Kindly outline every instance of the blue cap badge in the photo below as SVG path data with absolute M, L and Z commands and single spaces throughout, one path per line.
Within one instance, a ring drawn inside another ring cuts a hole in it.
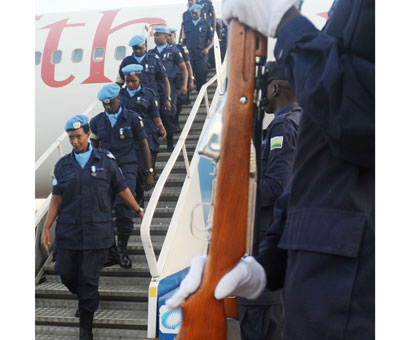
M 144 67 L 138 64 L 131 64 L 126 66 L 120 70 L 126 75 L 134 75 L 139 74 L 142 72 L 143 68 Z
M 171 34 L 170 33 L 170 32 L 168 28 L 166 27 L 157 27 L 154 29 L 155 33 Z
M 67 132 L 70 130 L 74 130 L 78 129 L 89 122 L 89 120 L 87 116 L 83 115 L 76 115 L 68 120 L 65 125 L 65 131 Z
M 191 12 L 195 10 L 197 10 L 201 11 L 202 10 L 202 6 L 198 4 L 196 4 L 192 5 L 189 9 L 190 13 Z
M 97 96 L 98 100 L 99 100 L 107 104 L 108 103 L 119 95 L 120 89 L 119 85 L 118 85 L 114 83 L 113 84 L 109 84 L 104 86 L 99 92 Z
M 145 44 L 146 40 L 146 38 L 144 36 L 140 35 L 135 35 L 129 42 L 129 46 L 132 47 L 133 47 Z

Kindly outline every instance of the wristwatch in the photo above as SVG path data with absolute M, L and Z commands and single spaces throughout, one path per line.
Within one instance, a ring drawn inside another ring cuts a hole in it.
M 152 174 L 153 174 L 154 170 L 153 168 L 150 168 L 145 171 Z
M 140 212 L 144 212 L 144 209 L 140 207 L 139 208 L 139 209 L 135 211 L 135 214 L 139 214 Z
M 170 101 L 171 101 L 171 97 L 169 96 L 167 96 L 166 99 Z

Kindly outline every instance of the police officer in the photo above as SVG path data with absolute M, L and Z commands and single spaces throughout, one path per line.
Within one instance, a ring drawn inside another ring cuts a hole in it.
M 50 229 L 58 215 L 55 231 L 54 249 L 55 263 L 54 270 L 60 277 L 63 284 L 73 293 L 77 295 L 80 314 L 80 339 L 86 340 L 93 339 L 92 328 L 93 316 L 98 307 L 99 301 L 99 295 L 98 291 L 100 270 L 107 259 L 108 249 L 113 244 L 114 234 L 112 219 L 112 202 L 116 194 L 134 211 L 143 219 L 144 214 L 135 200 L 127 186 L 113 155 L 108 150 L 98 150 L 89 143 L 90 130 L 87 116 L 78 115 L 69 119 L 65 125 L 73 151 L 60 159 L 55 166 L 51 201 L 41 240 L 42 246 L 48 251 L 51 244 Z
M 192 20 L 190 21 L 183 22 L 183 26 L 185 34 L 185 39 L 183 42 L 187 47 L 190 52 L 191 63 L 196 80 L 197 92 L 199 92 L 202 86 L 206 81 L 208 70 L 208 55 L 209 51 L 213 45 L 213 28 L 204 19 L 200 18 L 201 6 L 196 4 L 189 8 Z
M 266 232 L 273 221 L 273 210 L 275 201 L 284 191 L 290 179 L 295 156 L 299 123 L 302 114 L 302 110 L 297 103 L 296 95 L 285 77 L 283 68 L 276 62 L 270 62 L 265 66 L 268 72 L 267 87 L 267 103 L 264 110 L 268 113 L 274 113 L 274 117 L 266 129 L 266 134 L 262 144 L 261 161 L 261 174 L 258 187 L 260 200 L 258 208 L 259 223 L 255 226 L 258 230 L 258 240 L 263 240 Z M 242 340 L 280 340 L 284 325 L 282 295 L 281 289 L 273 291 L 266 289 L 257 299 L 252 300 L 244 298 L 239 298 L 239 317 Z
M 266 287 L 272 290 L 284 287 L 285 339 L 301 340 L 349 339 L 370 340 L 375 338 L 375 228 L 374 224 L 375 204 L 375 0 L 336 0 L 325 27 L 321 32 L 288 1 L 276 0 L 224 0 L 222 7 L 223 18 L 228 23 L 234 18 L 265 35 L 277 38 L 274 55 L 279 63 L 285 67 L 285 75 L 294 88 L 304 112 L 300 124 L 296 155 L 290 185 L 274 205 L 274 219 L 259 249 L 258 263 L 252 256 L 242 259 L 234 269 L 222 278 L 215 291 L 215 297 L 219 299 L 240 292 L 241 296 L 255 298 Z M 173 307 L 192 291 L 181 288 L 173 299 Z M 200 268 L 191 268 L 192 276 L 201 277 Z M 187 281 L 181 287 L 190 287 Z
M 146 169 L 143 158 L 137 143 L 136 148 L 137 158 L 139 162 L 138 166 L 136 192 L 136 199 L 144 207 L 143 196 L 144 189 L 149 190 L 150 186 L 145 188 L 144 184 L 145 173 L 154 173 L 155 164 L 159 148 L 159 136 L 166 139 L 166 131 L 162 123 L 159 112 L 159 106 L 156 93 L 150 88 L 141 85 L 141 76 L 143 68 L 140 64 L 131 64 L 124 67 L 122 71 L 125 76 L 125 80 L 126 86 L 120 90 L 120 104 L 128 109 L 137 113 L 141 116 L 146 134 L 152 160 L 152 168 Z
M 219 17 L 216 21 L 217 23 L 217 32 L 220 46 L 221 58 L 222 63 L 224 60 L 227 48 L 228 31 L 228 27 L 224 24 L 222 19 L 220 18 Z
M 195 82 L 194 84 L 195 79 L 193 75 L 192 67 L 190 62 L 190 58 L 189 51 L 186 46 L 180 44 L 176 44 L 176 29 L 172 28 L 168 28 L 171 34 L 168 37 L 168 44 L 177 47 L 178 51 L 182 54 L 187 70 L 188 74 L 188 92 L 186 96 L 178 95 L 177 102 L 176 120 L 177 126 L 177 131 L 179 131 L 179 115 L 182 109 L 183 104 L 187 104 L 189 101 L 189 92 L 195 88 Z M 176 88 L 179 89 L 181 84 L 182 78 L 181 72 L 178 71 L 175 81 Z
M 175 78 L 179 69 L 181 71 L 182 77 L 181 87 L 179 91 L 180 95 L 187 95 L 187 89 L 188 73 L 182 55 L 177 48 L 167 43 L 168 36 L 171 35 L 167 27 L 156 27 L 154 33 L 154 40 L 156 44 L 154 51 L 154 53 L 158 54 L 166 70 L 171 87 L 171 109 L 168 113 L 168 123 L 165 127 L 167 131 L 167 148 L 170 153 L 173 149 L 173 134 L 176 128 L 176 105 L 178 92 L 175 85 Z
M 134 145 L 138 143 L 148 170 L 151 169 L 152 165 L 150 152 L 143 126 L 143 122 L 140 116 L 136 113 L 120 105 L 120 87 L 116 84 L 107 84 L 99 92 L 97 97 L 103 104 L 105 111 L 92 118 L 90 124 L 92 132 L 90 138 L 94 147 L 110 150 L 115 156 L 118 164 L 126 180 L 126 182 L 133 195 L 135 195 L 136 181 L 138 163 Z M 133 228 L 132 212 L 124 203 L 121 199 L 117 198 L 114 204 L 114 208 L 116 215 L 115 223 L 118 235 L 118 244 L 117 253 L 111 252 L 111 263 L 117 261 L 122 268 L 131 268 L 132 264 L 130 259 L 127 254 L 127 244 Z M 153 174 L 149 172 L 146 178 L 146 186 L 154 186 L 154 181 Z
M 140 64 L 143 68 L 141 79 L 142 85 L 152 89 L 159 95 L 159 104 L 162 109 L 166 108 L 167 112 L 171 110 L 170 96 L 171 90 L 169 81 L 167 77 L 166 71 L 158 55 L 151 51 L 147 51 L 147 41 L 145 37 L 141 35 L 135 35 L 130 39 L 129 44 L 133 50 L 133 54 L 124 58 L 120 65 L 116 83 L 123 87 L 125 76 L 121 68 L 131 64 Z

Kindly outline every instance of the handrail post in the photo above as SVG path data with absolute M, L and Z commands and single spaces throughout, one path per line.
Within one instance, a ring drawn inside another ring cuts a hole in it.
M 205 98 L 206 110 L 207 114 L 207 118 L 209 118 L 210 110 L 208 96 L 207 89 L 209 88 L 206 88 L 204 96 Z
M 187 153 L 185 141 L 184 142 L 182 149 L 183 154 L 184 158 L 185 168 L 186 166 L 187 177 L 191 177 L 190 168 L 189 164 L 188 155 Z

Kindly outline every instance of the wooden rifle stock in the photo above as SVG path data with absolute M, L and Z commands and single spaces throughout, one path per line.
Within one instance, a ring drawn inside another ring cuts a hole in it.
M 229 56 L 228 63 L 229 71 L 228 78 L 227 99 L 223 114 L 223 124 L 221 150 L 217 171 L 212 233 L 208 257 L 201 284 L 198 290 L 185 300 L 182 306 L 183 319 L 177 340 L 226 340 L 227 330 L 223 300 L 215 300 L 214 291 L 220 279 L 236 265 L 245 252 L 247 229 L 247 220 L 250 160 L 250 145 L 252 134 L 252 124 L 254 99 L 255 57 L 259 56 L 266 57 L 266 39 L 249 28 L 244 26 L 236 20 L 231 20 L 228 43 Z

